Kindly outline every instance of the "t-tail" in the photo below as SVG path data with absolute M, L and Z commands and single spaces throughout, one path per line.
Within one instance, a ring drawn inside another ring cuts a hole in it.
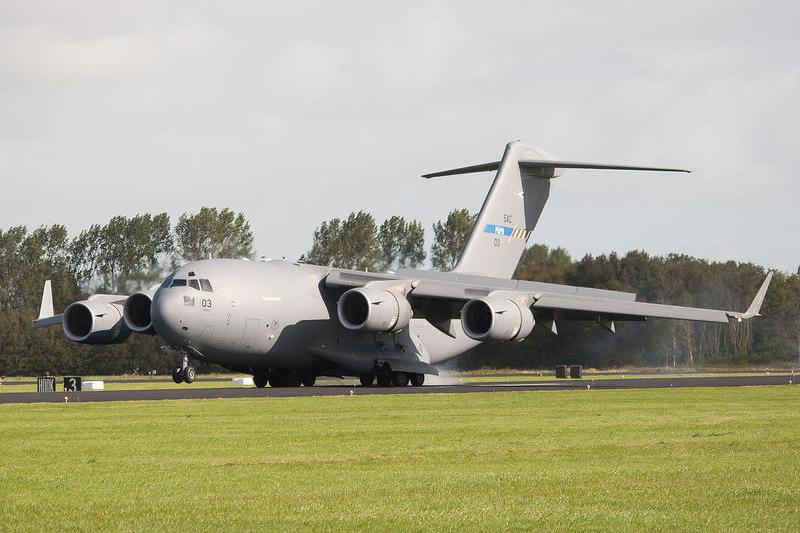
M 537 224 L 549 196 L 552 179 L 558 177 L 561 169 L 589 169 L 690 172 L 680 169 L 560 161 L 543 149 L 517 142 L 507 144 L 502 160 L 493 162 L 423 175 L 428 178 L 485 171 L 497 171 L 496 175 L 459 260 L 453 271 L 504 278 L 511 278 L 528 241 Z

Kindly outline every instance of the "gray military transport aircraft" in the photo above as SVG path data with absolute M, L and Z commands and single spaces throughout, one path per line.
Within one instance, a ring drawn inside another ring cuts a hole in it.
M 232 370 L 252 374 L 256 387 L 313 385 L 317 376 L 357 376 L 363 385 L 422 386 L 426 374 L 439 374 L 435 366 L 484 342 L 517 342 L 529 336 L 535 327 L 556 335 L 558 321 L 593 320 L 614 333 L 616 321 L 641 321 L 651 317 L 725 323 L 757 317 L 773 273 L 769 273 L 745 313 L 637 302 L 635 293 L 510 279 L 548 198 L 552 181 L 563 168 L 682 172 L 686 170 L 559 161 L 545 151 L 519 142 L 509 143 L 500 161 L 428 174 L 425 178 L 485 171 L 498 171 L 456 267 L 450 272 L 410 270 L 376 273 L 275 260 L 263 261 L 213 259 L 190 262 L 170 274 L 159 287 L 129 295 L 96 294 L 66 307 L 62 314 L 54 315 L 50 281 L 45 282 L 39 317 L 32 323 L 36 328 L 61 323 L 65 335 L 74 342 L 88 344 L 121 344 L 131 334 L 158 335 L 168 346 L 183 354 L 183 364 L 172 372 L 174 381 L 191 383 L 196 378 L 188 358 L 212 362 Z

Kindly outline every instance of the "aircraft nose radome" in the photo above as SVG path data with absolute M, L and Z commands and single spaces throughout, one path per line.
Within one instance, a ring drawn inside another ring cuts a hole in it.
M 180 330 L 180 317 L 183 305 L 182 302 L 182 295 L 178 294 L 174 291 L 159 289 L 155 294 L 151 306 L 151 318 L 153 326 L 158 334 L 164 339 L 170 342 L 180 339 L 179 328 Z

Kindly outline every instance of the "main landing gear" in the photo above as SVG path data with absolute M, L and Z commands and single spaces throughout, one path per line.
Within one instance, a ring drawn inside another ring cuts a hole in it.
M 376 374 L 372 374 L 359 376 L 359 380 L 362 386 L 367 387 L 372 386 L 377 380 L 377 385 L 381 387 L 404 387 L 410 385 L 417 387 L 424 384 L 425 374 L 388 371 L 380 371 Z
M 190 384 L 194 382 L 196 378 L 196 372 L 194 368 L 188 365 L 188 357 L 184 355 L 181 367 L 174 368 L 172 372 L 172 378 L 175 383 L 180 383 L 184 382 Z

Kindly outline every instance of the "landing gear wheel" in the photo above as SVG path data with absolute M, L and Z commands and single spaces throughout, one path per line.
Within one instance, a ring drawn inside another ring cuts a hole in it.
M 424 383 L 425 378 L 425 374 L 421 374 L 413 373 L 409 375 L 410 379 L 410 382 L 412 386 L 417 387 L 422 386 Z
M 196 377 L 196 372 L 194 368 L 190 366 L 187 366 L 183 373 L 183 378 L 185 382 L 185 383 L 190 384 L 194 382 Z
M 378 386 L 383 387 L 388 387 L 392 385 L 392 379 L 391 375 L 387 375 L 379 374 L 377 377 L 377 382 Z
M 372 386 L 375 380 L 375 375 L 373 374 L 369 374 L 371 375 L 363 375 L 359 376 L 359 380 L 362 386 L 367 387 L 368 387 Z
M 269 378 L 269 374 L 266 372 L 257 372 L 253 374 L 253 381 L 254 385 L 258 388 L 263 388 L 267 385 Z
M 408 373 L 404 372 L 392 372 L 391 377 L 391 382 L 393 386 L 403 387 L 408 386 L 409 382 L 409 377 Z
M 303 386 L 309 387 L 314 386 L 316 380 L 316 376 L 312 374 L 305 374 L 300 376 L 300 380 Z
M 172 370 L 172 378 L 174 382 L 178 384 L 183 382 L 183 373 L 181 367 L 177 367 Z

